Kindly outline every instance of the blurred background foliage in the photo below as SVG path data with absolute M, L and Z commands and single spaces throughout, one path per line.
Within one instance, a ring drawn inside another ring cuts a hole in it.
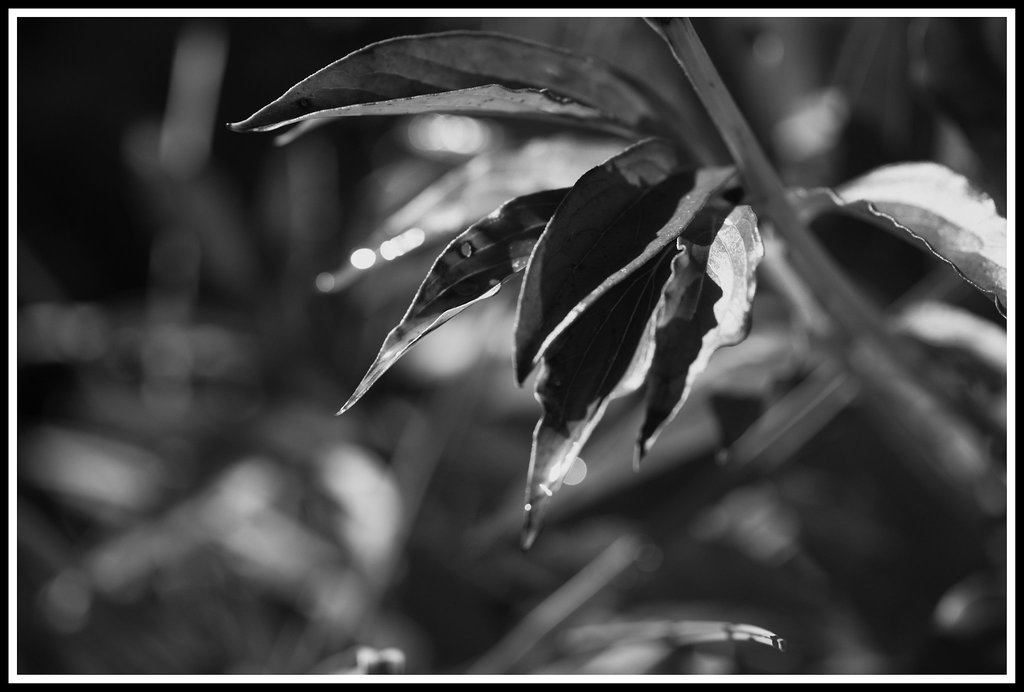
M 556 131 L 548 124 L 457 118 L 352 118 L 316 130 L 285 147 L 273 147 L 271 135 L 232 135 L 223 123 L 241 119 L 303 77 L 365 44 L 394 36 L 462 28 L 504 31 L 604 57 L 643 77 L 684 108 L 688 86 L 662 43 L 637 19 L 90 19 L 22 18 L 17 21 L 17 668 L 19 673 L 757 673 L 1003 673 L 1006 668 L 1006 494 L 959 505 L 878 409 L 807 340 L 792 311 L 770 284 L 760 289 L 750 339 L 718 354 L 677 420 L 666 430 L 639 474 L 629 468 L 637 415 L 630 399 L 613 403 L 529 554 L 516 547 L 536 406 L 530 390 L 513 386 L 510 355 L 516 284 L 424 340 L 346 416 L 334 416 L 403 312 L 440 245 L 433 243 L 354 275 L 348 258 L 403 202 L 473 156 Z M 833 185 L 887 162 L 933 159 L 966 174 L 1006 209 L 1006 19 L 767 18 L 694 21 L 749 120 L 792 185 Z M 892 309 L 894 322 L 928 347 L 931 378 L 985 436 L 996 475 L 1006 479 L 1006 324 L 991 304 L 934 257 L 857 222 L 825 218 L 815 230 L 867 292 Z M 786 638 L 786 653 L 749 641 L 696 642 L 705 621 L 755 624 Z

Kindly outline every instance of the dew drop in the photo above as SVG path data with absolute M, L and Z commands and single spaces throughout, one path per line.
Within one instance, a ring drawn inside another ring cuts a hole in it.
M 336 283 L 334 275 L 328 272 L 322 272 L 317 275 L 315 282 L 317 290 L 323 293 L 328 293 L 332 291 Z
M 570 104 L 575 103 L 573 99 L 556 92 L 554 92 L 548 89 L 542 89 L 541 92 L 544 96 L 556 103 L 563 104 Z
M 587 465 L 581 457 L 575 457 L 563 480 L 564 484 L 568 486 L 572 486 L 581 483 L 587 474 Z
M 369 268 L 375 263 L 377 256 L 373 250 L 366 248 L 359 248 L 352 252 L 350 258 L 350 262 L 355 268 L 360 270 Z
M 401 252 L 397 244 L 392 241 L 394 240 L 386 240 L 379 247 L 378 252 L 381 258 L 387 261 L 393 260 L 401 254 Z
M 464 258 L 469 258 L 473 253 L 474 249 L 472 245 L 469 241 L 463 241 L 459 246 L 458 251 L 460 255 Z

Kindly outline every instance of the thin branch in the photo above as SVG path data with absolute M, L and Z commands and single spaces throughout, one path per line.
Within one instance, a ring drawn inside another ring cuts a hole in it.
M 764 210 L 788 244 L 794 264 L 825 306 L 836 327 L 850 335 L 870 334 L 885 342 L 891 341 L 885 332 L 881 312 L 862 296 L 832 259 L 815 240 L 807 226 L 790 204 L 782 182 L 714 66 L 689 20 L 682 18 L 660 18 L 647 21 L 668 44 L 719 129 L 757 207 Z
M 944 488 L 944 496 L 977 521 L 1001 512 L 1000 493 L 1005 494 L 1005 485 L 994 470 L 985 445 L 975 429 L 949 409 L 948 403 L 929 386 L 920 358 L 909 343 L 890 334 L 880 310 L 865 298 L 818 242 L 789 201 L 783 184 L 722 80 L 689 20 L 682 18 L 659 18 L 646 21 L 666 42 L 716 124 L 744 180 L 758 213 L 769 217 L 787 243 L 798 278 L 809 286 L 809 293 L 822 305 L 841 347 L 832 350 L 863 382 L 868 408 L 895 442 L 908 445 L 907 463 Z
M 491 674 L 507 672 L 522 660 L 537 644 L 635 562 L 641 547 L 639 540 L 635 536 L 627 535 L 616 540 L 596 558 L 535 608 L 492 649 L 482 656 L 467 672 L 471 674 Z

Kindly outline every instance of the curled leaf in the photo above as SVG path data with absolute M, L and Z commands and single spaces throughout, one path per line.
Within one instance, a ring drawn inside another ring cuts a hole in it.
M 656 310 L 655 353 L 647 376 L 646 412 L 635 450 L 634 465 L 638 466 L 660 432 L 682 407 L 696 378 L 705 370 L 712 355 L 720 348 L 742 342 L 749 330 L 750 309 L 756 289 L 756 269 L 764 253 L 755 215 L 750 206 L 738 206 L 726 217 L 708 250 L 694 244 L 680 251 L 672 261 L 671 272 Z
M 535 429 L 527 482 L 525 520 L 521 538 L 522 548 L 528 549 L 539 532 L 546 507 L 602 415 L 613 393 L 631 366 L 668 275 L 674 247 L 669 247 L 653 258 L 641 269 L 610 289 L 553 342 L 544 355 L 535 394 L 542 407 L 542 416 Z
M 595 300 L 641 267 L 682 234 L 706 202 L 736 178 L 732 166 L 684 171 L 677 153 L 666 141 L 651 138 L 633 146 L 582 176 L 556 212 L 541 237 L 527 267 L 518 306 L 515 342 L 515 375 L 521 384 L 546 348 Z
M 511 200 L 455 238 L 438 257 L 425 278 L 401 322 L 388 334 L 375 360 L 354 392 L 338 413 L 343 413 L 356 403 L 383 374 L 420 339 L 471 305 L 495 294 L 503 283 L 525 267 L 528 258 L 547 221 L 566 194 L 567 188 L 545 191 Z
M 654 90 L 608 63 L 521 38 L 487 32 L 455 31 L 389 39 L 364 47 L 314 73 L 244 121 L 230 125 L 236 131 L 265 131 L 309 119 L 365 115 L 408 114 L 432 111 L 478 115 L 510 115 L 563 120 L 619 132 L 638 131 L 653 134 L 663 133 L 671 110 Z
M 880 168 L 837 188 L 834 192 L 824 189 L 799 192 L 791 196 L 807 216 L 835 209 L 861 217 L 884 228 L 921 241 L 934 255 L 953 266 L 962 277 L 977 288 L 996 297 L 1005 305 L 1007 297 L 1006 219 L 999 215 L 992 199 L 972 186 L 964 177 L 939 164 L 924 162 L 898 164 Z

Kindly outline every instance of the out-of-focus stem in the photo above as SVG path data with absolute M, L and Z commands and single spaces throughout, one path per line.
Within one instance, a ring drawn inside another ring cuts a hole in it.
M 616 540 L 596 558 L 533 610 L 492 649 L 481 657 L 467 673 L 474 674 L 487 674 L 506 673 L 524 658 L 542 638 L 549 634 L 635 562 L 642 545 L 638 537 L 627 535 Z

